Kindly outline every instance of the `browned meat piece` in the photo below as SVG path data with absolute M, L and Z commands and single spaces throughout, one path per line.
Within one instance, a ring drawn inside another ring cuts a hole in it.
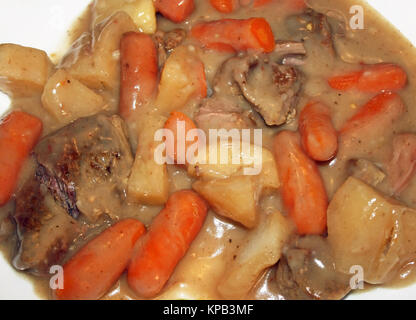
M 8 201 L 10 202 L 3 206 L 1 211 L 0 212 L 0 242 L 7 241 L 11 239 L 15 231 L 15 226 L 12 220 L 12 215 L 15 209 L 15 205 L 12 201 Z
M 280 57 L 284 57 L 290 55 L 306 55 L 306 50 L 304 45 L 302 42 L 294 41 L 283 41 L 279 40 L 281 41 L 276 41 L 276 46 L 274 50 L 274 52 L 280 56 Z
M 391 159 L 387 165 L 387 171 L 389 175 L 389 179 L 392 189 L 395 194 L 398 194 L 403 191 L 407 187 L 414 175 L 416 171 L 416 135 L 412 134 L 402 134 L 394 137 L 393 142 L 393 154 Z
M 242 94 L 243 96 L 254 108 L 262 117 L 267 125 L 271 126 L 276 125 L 280 125 L 290 120 L 294 115 L 299 93 L 301 88 L 302 80 L 301 74 L 296 68 L 289 66 L 285 66 L 269 61 L 273 57 L 268 55 L 247 54 L 229 58 L 222 66 L 215 77 L 213 83 L 214 97 L 223 97 L 234 98 Z
M 319 41 L 329 50 L 332 55 L 335 55 L 336 49 L 335 51 L 334 39 L 337 37 L 343 37 L 345 34 L 345 24 L 341 16 L 339 17 L 331 12 L 325 14 L 309 8 L 304 12 L 302 14 L 291 16 L 287 19 L 286 25 L 291 36 L 297 40 L 304 41 L 311 39 L 315 41 Z
M 224 62 L 218 70 L 212 82 L 213 96 L 228 97 L 232 98 L 241 94 L 240 89 L 234 78 L 234 74 L 243 72 L 243 70 L 247 68 L 243 65 L 247 64 L 246 60 L 252 56 L 246 55 L 239 55 L 229 59 Z
M 101 214 L 107 214 L 112 217 L 120 215 L 121 209 L 121 204 L 124 197 L 126 183 L 133 161 L 129 144 L 127 138 L 123 120 L 117 116 L 110 117 L 102 115 L 80 119 L 45 138 L 39 143 L 34 152 L 38 165 L 36 175 L 39 181 L 48 188 L 53 196 L 72 217 L 77 218 L 80 212 L 86 216 L 90 221 L 95 221 Z
M 158 56 L 159 66 L 163 66 L 167 58 L 171 51 L 177 47 L 185 40 L 186 36 L 186 30 L 178 28 L 168 32 L 164 32 L 160 30 L 156 32 L 153 36 L 154 41 L 155 41 L 158 52 Z
M 322 38 L 322 43 L 323 45 L 328 47 L 334 54 L 335 50 L 333 38 L 331 25 L 329 24 L 327 16 L 319 13 L 317 16 L 318 21 L 318 27 L 320 31 L 320 33 L 323 39 Z
M 230 99 L 217 97 L 213 97 L 205 100 L 202 104 L 194 119 L 198 127 L 206 131 L 209 129 L 238 129 L 251 128 L 256 123 L 249 117 L 249 113 L 242 110 L 235 102 Z
M 170 52 L 178 46 L 183 42 L 186 36 L 186 32 L 184 29 L 180 29 L 178 28 L 164 34 L 164 44 L 166 51 Z
M 159 67 L 162 67 L 164 64 L 167 58 L 167 53 L 164 46 L 164 32 L 162 31 L 157 31 L 157 32 L 153 34 L 153 40 L 155 44 L 158 54 L 158 63 Z
M 238 84 L 245 98 L 253 105 L 255 110 L 260 113 L 267 125 L 280 125 L 288 121 L 294 114 L 298 98 L 298 94 L 301 88 L 300 73 L 293 67 L 285 66 L 270 62 L 266 58 L 251 56 L 244 61 L 247 63 L 241 64 L 240 70 L 234 72 L 234 78 Z
M 305 64 L 305 61 L 301 58 L 297 56 L 287 56 L 282 59 L 282 64 L 288 66 L 301 66 Z
M 355 177 L 361 180 L 374 187 L 378 185 L 384 180 L 386 176 L 384 172 L 372 162 L 368 160 L 362 159 L 355 160 L 351 160 L 348 170 L 350 175 Z
M 281 64 L 285 65 L 298 66 L 302 65 L 305 63 L 303 59 L 306 54 L 306 50 L 303 42 L 291 41 L 277 41 L 275 49 L 272 55 L 273 59 Z
M 13 265 L 20 270 L 28 270 L 36 274 L 47 274 L 51 265 L 57 264 L 61 263 L 64 256 L 79 230 L 78 222 L 68 215 L 66 211 L 58 204 L 54 200 L 47 190 L 43 187 L 33 178 L 27 182 L 17 196 L 15 212 L 13 216 L 16 223 L 19 243 L 19 249 L 13 261 Z
M 347 295 L 350 290 L 349 275 L 342 274 L 336 271 L 330 248 L 326 240 L 319 236 L 308 236 L 304 237 L 295 237 L 285 249 L 283 255 L 278 264 L 276 275 L 277 292 L 286 299 L 290 300 L 305 299 L 339 299 Z

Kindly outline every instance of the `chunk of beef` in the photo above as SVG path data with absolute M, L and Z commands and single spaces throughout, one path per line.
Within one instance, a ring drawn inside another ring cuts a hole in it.
M 204 100 L 199 110 L 195 116 L 194 119 L 198 127 L 206 131 L 209 129 L 238 129 L 251 128 L 255 124 L 254 120 L 250 118 L 250 112 L 242 110 L 234 100 L 221 97 L 213 97 Z
M 300 72 L 295 67 L 281 65 L 271 61 L 272 56 L 267 55 L 249 54 L 233 57 L 224 62 L 214 79 L 213 83 L 214 97 L 223 97 L 234 98 L 241 95 L 247 100 L 262 117 L 267 125 L 280 125 L 292 119 L 294 115 L 299 93 L 301 88 L 302 80 Z
M 374 187 L 376 187 L 385 179 L 386 175 L 378 166 L 371 161 L 364 159 L 355 159 L 350 161 L 348 170 L 350 175 L 355 177 L 361 180 Z
M 13 265 L 20 270 L 28 270 L 36 274 L 47 274 L 51 265 L 57 264 L 61 263 L 63 258 L 79 231 L 79 226 L 78 222 L 68 215 L 66 211 L 58 204 L 54 200 L 45 187 L 43 187 L 34 177 L 26 183 L 17 196 L 16 201 L 16 206 L 13 218 L 17 227 L 17 233 L 19 242 L 18 251 L 13 261 Z
M 294 114 L 299 92 L 301 88 L 300 74 L 294 67 L 281 65 L 271 62 L 266 58 L 251 56 L 246 59 L 238 71 L 236 70 L 234 74 L 234 78 L 238 84 L 245 98 L 253 105 L 255 110 L 262 116 L 266 124 L 270 126 L 283 124 L 292 118 Z
M 167 58 L 171 51 L 177 47 L 185 40 L 186 36 L 186 30 L 178 28 L 168 32 L 164 32 L 159 29 L 153 36 L 154 42 L 156 43 L 156 47 L 158 52 L 158 56 L 159 66 L 163 66 Z
M 15 230 L 15 226 L 12 220 L 12 215 L 15 209 L 15 205 L 13 201 L 9 201 L 6 205 L 3 206 L 1 211 L 0 212 L 0 242 L 11 240 L 13 235 L 14 235 Z
M 303 42 L 297 41 L 286 41 L 278 40 L 280 41 L 276 41 L 276 45 L 274 51 L 278 56 L 282 58 L 286 56 L 293 55 L 306 55 L 306 50 L 304 45 Z
M 73 218 L 77 218 L 81 211 L 90 221 L 95 221 L 101 214 L 107 214 L 111 217 L 118 216 L 121 210 L 121 205 L 127 180 L 133 161 L 129 144 L 126 135 L 126 131 L 123 120 L 117 116 L 109 117 L 101 114 L 96 116 L 80 119 L 43 139 L 33 151 L 38 164 L 36 175 L 40 183 L 48 188 L 55 199 Z
M 313 41 L 318 41 L 329 50 L 332 55 L 336 53 L 334 40 L 338 37 L 344 37 L 345 33 L 345 27 L 344 18 L 335 12 L 331 11 L 325 13 L 319 12 L 309 7 L 306 11 L 301 14 L 295 15 L 288 17 L 286 24 L 288 30 L 292 37 L 302 42 L 310 39 Z
M 386 165 L 389 176 L 389 180 L 394 194 L 400 194 L 408 185 L 416 172 L 416 134 L 401 134 L 394 137 L 393 142 L 393 153 L 391 159 Z
M 282 258 L 280 259 L 276 273 L 277 292 L 286 299 L 292 300 L 301 299 L 339 299 L 343 297 L 350 291 L 349 276 L 336 271 L 330 248 L 328 242 L 323 238 L 319 236 L 312 236 L 300 237 L 296 236 L 288 245 L 284 250 Z
M 306 54 L 306 50 L 303 42 L 293 41 L 277 41 L 276 46 L 274 51 L 271 55 L 275 61 L 279 62 L 279 64 L 295 66 L 299 66 L 305 63 L 303 59 Z

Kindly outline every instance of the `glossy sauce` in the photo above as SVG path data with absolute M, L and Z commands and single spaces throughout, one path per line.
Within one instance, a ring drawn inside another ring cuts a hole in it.
M 299 101 L 298 108 L 303 107 L 310 98 L 317 97 L 331 108 L 334 125 L 338 130 L 356 111 L 363 104 L 372 96 L 360 93 L 339 93 L 329 88 L 325 80 L 335 72 L 340 73 L 356 69 L 358 63 L 375 63 L 384 61 L 398 64 L 408 71 L 409 85 L 400 93 L 407 106 L 407 112 L 399 126 L 401 132 L 409 132 L 416 127 L 416 113 L 414 93 L 416 90 L 416 61 L 416 49 L 388 23 L 364 3 L 365 11 L 365 30 L 346 30 L 345 38 L 337 41 L 337 51 L 341 56 L 333 56 L 319 43 L 306 42 L 307 57 L 305 65 L 299 67 L 307 79 L 303 89 L 303 98 Z M 155 299 L 219 299 L 217 285 L 229 261 L 233 259 L 236 250 L 247 234 L 245 229 L 210 212 L 200 233 L 185 256 L 179 264 L 162 293 Z M 250 12 L 242 9 L 226 17 L 232 18 L 265 17 L 271 25 L 276 38 L 282 40 L 292 40 L 292 36 L 286 28 L 285 23 L 288 13 L 277 5 L 273 4 Z M 13 100 L 13 108 L 24 110 L 39 117 L 44 121 L 45 135 L 56 130 L 56 125 L 51 117 L 41 106 L 40 97 Z M 315 9 L 324 13 L 329 11 L 348 20 L 350 6 L 361 1 L 308 0 L 308 3 Z M 332 162 L 319 165 L 329 197 L 333 195 L 337 188 L 345 179 L 336 163 Z M 284 298 L 276 292 L 273 280 L 274 270 L 269 270 L 259 281 L 249 298 L 270 299 L 279 299 Z M 180 26 L 188 30 L 197 21 L 218 19 L 225 16 L 214 10 L 206 0 L 196 0 L 196 9 L 188 21 Z M 207 79 L 210 83 L 218 68 L 231 55 L 201 50 L 197 48 L 197 52 L 205 65 Z M 122 217 L 135 217 L 148 225 L 161 208 L 126 204 Z M 193 180 L 189 178 L 184 170 L 169 166 L 171 192 L 185 188 L 190 188 Z M 140 299 L 128 287 L 124 275 L 103 299 Z M 275 194 L 262 199 L 260 207 L 263 214 L 277 209 L 284 212 L 279 195 Z M 76 39 L 86 31 L 90 23 L 90 14 L 88 10 L 74 27 L 70 34 L 72 39 Z M 414 262 L 409 262 L 393 286 L 401 286 L 410 282 L 415 278 Z M 399 200 L 416 209 L 416 179 L 414 179 Z M 279 130 L 297 127 L 296 122 L 275 129 L 264 128 L 263 146 L 270 148 L 272 136 Z M 35 286 L 41 297 L 49 297 L 48 279 L 38 279 L 34 279 Z M 104 92 L 98 92 L 107 98 L 109 113 L 117 110 L 118 97 L 110 96 Z M 158 19 L 158 29 L 168 31 L 179 26 L 163 18 Z M 94 235 L 93 230 L 72 247 L 68 256 Z M 6 258 L 10 261 L 13 239 L 2 244 Z M 187 114 L 193 114 L 197 107 L 196 103 L 191 101 L 184 109 Z M 29 162 L 26 169 L 27 174 L 22 174 L 21 181 L 34 169 Z M 380 156 L 380 162 L 390 155 L 387 147 Z M 1 209 L 0 217 L 12 209 L 6 207 Z M 129 124 L 131 132 L 135 132 L 135 121 Z M 380 190 L 387 190 L 387 186 L 380 185 Z M 137 142 L 133 138 L 132 145 L 134 149 Z M 386 146 L 392 144 L 387 140 Z

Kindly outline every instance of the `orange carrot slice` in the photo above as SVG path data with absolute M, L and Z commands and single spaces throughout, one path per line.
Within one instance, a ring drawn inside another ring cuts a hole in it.
M 392 121 L 405 112 L 405 108 L 402 100 L 398 94 L 391 92 L 384 92 L 374 97 L 355 114 L 352 118 L 348 120 L 340 130 L 340 134 L 343 136 L 350 134 L 354 135 L 356 132 L 358 133 L 364 129 L 369 127 L 378 128 L 391 124 Z
M 14 111 L 5 117 L 0 124 L 0 206 L 6 204 L 9 200 L 16 186 L 21 168 L 29 154 L 38 141 L 41 135 L 43 126 L 41 120 L 24 112 L 18 111 Z
M 191 36 L 200 42 L 204 46 L 211 49 L 215 49 L 221 51 L 227 51 L 231 48 L 236 51 L 242 51 L 250 49 L 256 49 L 260 51 L 269 52 L 273 51 L 275 46 L 275 42 L 273 33 L 269 24 L 264 18 L 251 18 L 242 20 L 236 19 L 224 19 L 215 21 L 200 23 L 194 26 L 191 31 Z
M 150 36 L 142 33 L 134 32 L 128 32 L 122 36 L 120 51 L 121 71 L 120 98 L 119 106 L 120 114 L 125 118 L 129 117 L 131 113 L 143 104 L 147 103 L 152 97 L 157 86 L 158 69 L 157 54 L 155 46 Z
M 222 13 L 230 13 L 238 9 L 239 7 L 239 1 L 237 0 L 210 0 L 211 5 L 218 11 Z
M 330 111 L 328 107 L 322 103 L 318 102 L 311 103 L 304 107 L 301 112 L 299 118 L 299 129 L 302 140 L 302 145 L 306 153 L 313 159 L 317 161 L 327 161 L 334 157 L 337 151 L 338 145 L 338 138 L 337 133 L 332 123 Z
M 281 193 L 284 205 L 297 227 L 297 232 L 302 235 L 311 234 L 323 234 L 326 229 L 326 214 L 328 203 L 326 191 L 323 182 L 316 165 L 312 160 L 308 158 L 301 148 L 301 141 L 298 133 L 287 131 L 282 131 L 275 136 L 274 143 L 274 152 L 277 166 L 282 186 Z
M 132 256 L 136 242 L 145 232 L 145 228 L 140 221 L 133 219 L 125 219 L 107 229 L 89 242 L 64 265 L 64 288 L 55 290 L 55 295 L 58 299 L 65 300 L 93 300 L 98 299 L 108 291 L 121 275 L 126 268 Z
M 178 23 L 183 21 L 194 11 L 195 7 L 194 0 L 154 0 L 156 10 L 160 12 L 163 16 L 169 19 L 174 22 Z
M 257 8 L 265 6 L 273 2 L 277 2 L 283 7 L 295 12 L 303 10 L 307 8 L 305 1 L 306 0 L 254 0 L 253 3 L 253 8 Z
M 189 131 L 193 129 L 197 129 L 195 123 L 188 117 L 184 114 L 180 112 L 173 111 L 170 116 L 166 122 L 164 128 L 169 130 L 173 133 L 174 141 L 173 146 L 168 145 L 169 141 L 166 142 L 167 144 L 166 148 L 167 152 L 167 156 L 174 160 L 178 164 L 187 164 L 186 155 L 188 148 L 198 140 L 196 137 L 194 141 L 186 141 L 186 136 Z M 183 131 L 181 134 L 179 131 L 180 125 L 183 125 Z
M 182 190 L 171 195 L 165 207 L 154 220 L 147 234 L 140 243 L 139 248 L 128 269 L 128 284 L 140 297 L 152 297 L 160 292 L 168 280 L 178 263 L 186 253 L 190 245 L 201 229 L 207 213 L 207 206 L 204 200 L 194 192 L 189 190 Z
M 402 68 L 394 64 L 386 63 L 381 63 L 383 64 L 369 65 L 365 66 L 363 70 L 353 72 L 343 75 L 333 77 L 328 80 L 329 85 L 336 90 L 344 91 L 352 89 L 356 89 L 361 92 L 374 93 L 380 92 L 384 90 L 397 91 L 405 87 L 407 83 L 407 74 Z
M 272 0 L 254 0 L 253 5 L 254 8 L 256 8 L 264 6 L 272 2 Z

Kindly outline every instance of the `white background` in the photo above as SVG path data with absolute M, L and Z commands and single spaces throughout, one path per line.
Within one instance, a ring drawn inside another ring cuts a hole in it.
M 67 30 L 88 5 L 89 0 L 0 0 L 0 43 L 15 43 L 45 50 L 50 54 L 62 51 L 66 45 L 64 41 Z M 406 36 L 416 45 L 416 39 L 415 16 L 416 2 L 411 0 L 368 0 L 368 2 L 381 12 L 387 18 Z M 24 279 L 16 272 L 0 256 L 0 299 L 37 299 L 31 283 Z M 349 299 L 416 299 L 416 285 L 401 289 L 385 289 L 381 288 L 358 294 L 351 295 Z M 0 93 L 0 113 L 8 108 L 9 100 Z

